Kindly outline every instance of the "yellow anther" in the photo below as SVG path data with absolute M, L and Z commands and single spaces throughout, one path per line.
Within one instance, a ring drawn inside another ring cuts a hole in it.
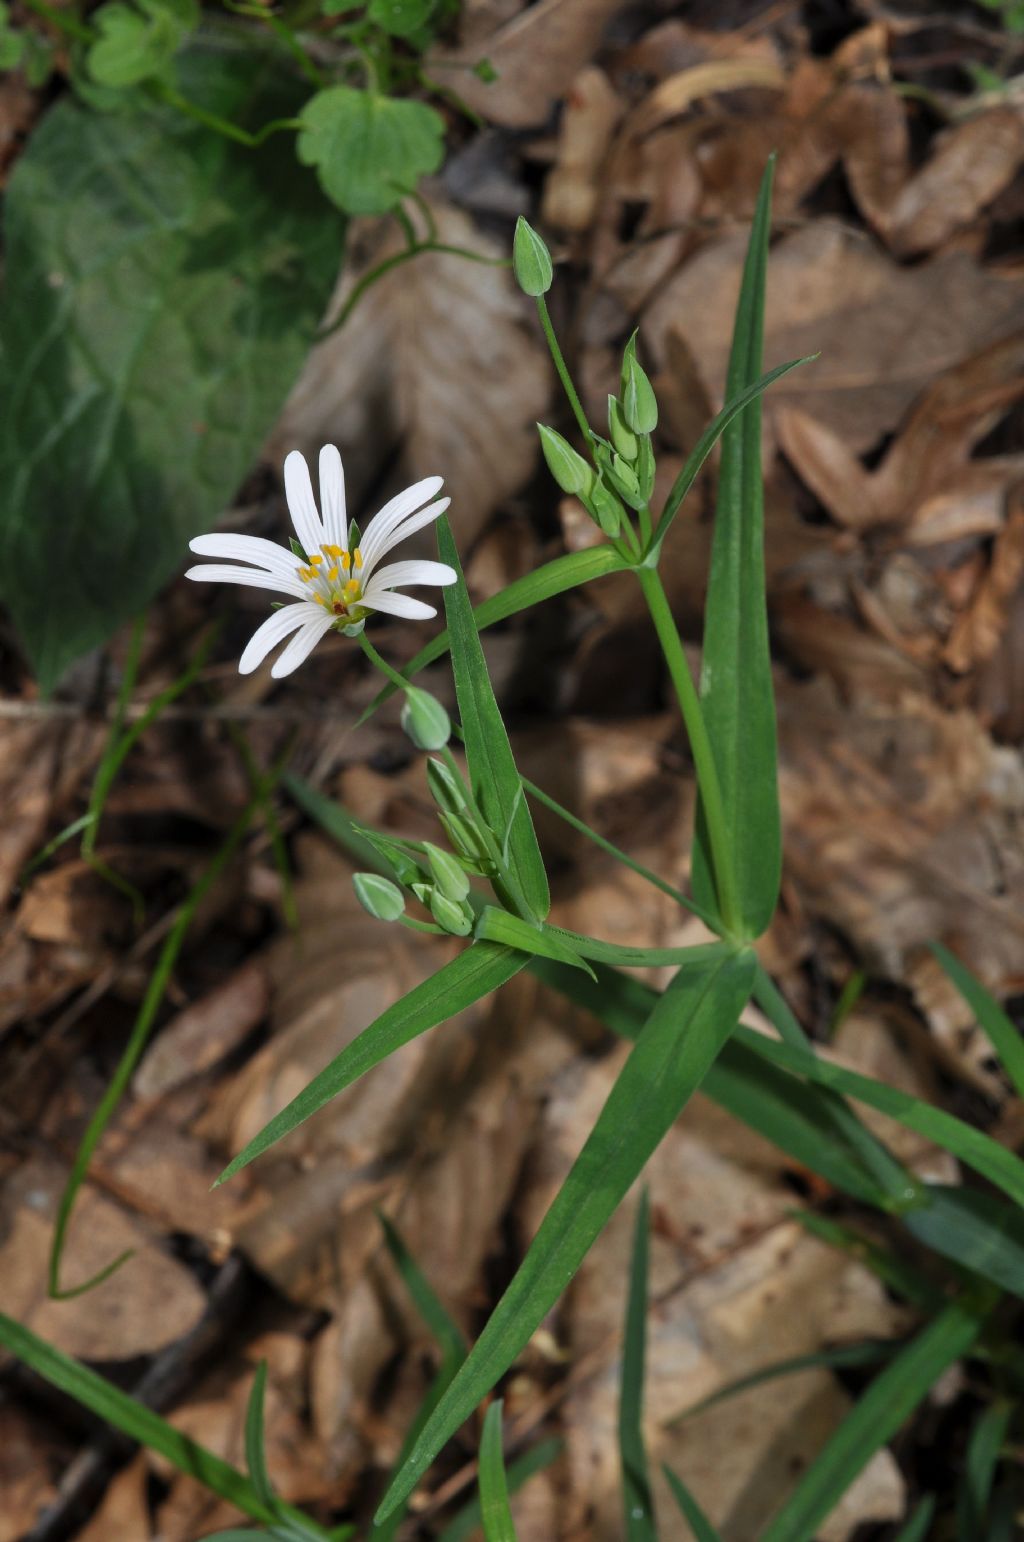
M 342 551 L 341 556 L 341 564 L 345 571 L 348 572 L 351 566 L 351 557 L 347 551 Z
M 343 555 L 343 551 L 341 547 L 335 544 L 324 544 L 321 549 L 327 555 L 332 558 L 337 559 Z
M 309 562 L 313 567 L 322 563 L 324 559 L 322 555 L 318 554 L 310 555 Z
M 360 585 L 358 581 L 354 579 L 350 579 L 345 585 L 343 591 L 346 601 L 350 603 L 360 597 Z
M 337 564 L 332 564 L 332 566 L 327 570 L 326 577 L 329 582 L 333 582 L 336 578 L 338 574 L 338 568 Z
M 360 548 L 356 547 L 353 552 L 353 559 L 356 568 L 360 568 L 363 564 L 363 560 Z
M 327 601 L 323 595 L 319 592 L 314 592 L 312 597 L 315 602 L 322 605 L 326 605 Z
M 301 566 L 296 569 L 298 575 L 303 582 L 309 582 L 312 576 L 311 570 Z

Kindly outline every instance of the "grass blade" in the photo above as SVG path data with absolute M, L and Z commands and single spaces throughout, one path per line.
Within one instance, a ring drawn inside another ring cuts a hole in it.
M 477 631 L 481 631 L 535 605 L 604 576 L 625 570 L 628 565 L 624 558 L 610 545 L 600 545 L 585 550 L 560 556 L 512 583 L 474 608 L 472 614 Z M 418 672 L 444 656 L 450 649 L 450 635 L 447 628 L 419 651 L 399 673 L 411 681 Z M 398 689 L 390 682 L 381 689 L 359 718 L 356 726 L 362 726 Z
M 510 1508 L 502 1444 L 502 1400 L 498 1399 L 490 1406 L 485 1417 L 480 1450 L 479 1469 L 480 1511 L 486 1542 L 518 1542 Z
M 147 1448 L 162 1455 L 178 1471 L 194 1479 L 259 1523 L 269 1524 L 283 1516 L 306 1528 L 310 1535 L 326 1537 L 327 1533 L 290 1506 L 280 1504 L 279 1513 L 264 1503 L 250 1479 L 85 1365 L 60 1351 L 6 1315 L 0 1313 L 0 1343 L 37 1374 L 116 1429 Z
M 510 873 L 529 911 L 525 919 L 544 920 L 550 907 L 547 878 L 524 791 L 490 681 L 455 543 L 445 516 L 438 523 L 438 547 L 441 560 L 453 566 L 459 581 L 444 588 L 454 676 L 473 796 L 487 824 L 504 847 L 507 831 L 507 857 Z
M 1024 1038 L 994 998 L 961 961 L 940 943 L 933 942 L 929 944 L 931 951 L 970 1007 L 993 1046 L 997 1056 L 1019 1096 L 1024 1097 Z
M 669 1427 L 675 1427 L 720 1403 L 772 1380 L 812 1369 L 858 1367 L 877 1363 L 894 1353 L 894 1346 L 888 1343 L 866 1342 L 861 1344 L 840 1346 L 777 1361 L 739 1378 L 699 1401 L 670 1420 Z
M 658 1542 L 642 1425 L 646 1338 L 649 1213 L 649 1200 L 646 1187 L 641 1194 L 636 1216 L 624 1337 L 619 1417 L 619 1439 L 626 1535 L 628 1542 Z
M 550 1465 L 561 1453 L 564 1444 L 558 1438 L 550 1438 L 540 1442 L 510 1464 L 507 1469 L 506 1476 L 509 1493 L 513 1494 L 538 1472 Z M 480 1500 L 475 1497 L 465 1505 L 437 1538 L 437 1542 L 468 1542 L 481 1527 Z
M 264 1433 L 264 1411 L 267 1365 L 265 1361 L 261 1361 L 257 1368 L 247 1407 L 245 1426 L 245 1442 L 246 1462 L 254 1488 L 262 1504 L 273 1512 L 276 1508 L 275 1496 L 266 1465 Z
M 704 1514 L 694 1497 L 674 1472 L 668 1466 L 663 1466 L 663 1472 L 674 1499 L 682 1515 L 688 1523 L 696 1542 L 722 1542 L 720 1535 Z
M 976 1542 L 983 1534 L 996 1470 L 1013 1413 L 1013 1406 L 1009 1401 L 997 1400 L 988 1407 L 975 1422 L 968 1444 L 963 1476 L 958 1494 L 957 1513 L 957 1542 Z
M 928 1535 L 935 1508 L 935 1497 L 927 1494 L 919 1503 L 911 1516 L 901 1529 L 893 1542 L 924 1542 Z
M 762 1542 L 807 1542 L 870 1459 L 898 1430 L 942 1373 L 970 1350 L 984 1327 L 985 1312 L 966 1300 L 951 1303 L 879 1374 L 823 1448 L 778 1514 L 762 1533 Z
M 526 954 L 488 942 L 476 942 L 391 1006 L 362 1032 L 244 1147 L 218 1177 L 215 1187 L 226 1181 L 325 1106 L 336 1095 L 417 1036 L 449 1018 L 507 982 L 528 962 Z
M 1024 1300 L 1024 1214 L 995 1195 L 964 1187 L 928 1184 L 926 1188 L 927 1203 L 903 1212 L 902 1222 L 918 1240 L 963 1268 L 969 1269 Z
M 543 1221 L 524 1260 L 447 1394 L 433 1415 L 408 1463 L 385 1497 L 378 1514 L 382 1518 L 409 1494 L 437 1453 L 508 1368 L 574 1274 L 595 1239 L 727 1041 L 748 998 L 754 971 L 753 955 L 744 953 L 720 958 L 698 971 L 680 973 L 658 1001 L 611 1091 L 591 1133 Z
M 756 396 L 723 432 L 717 505 L 705 613 L 700 690 L 701 707 L 714 755 L 732 847 L 735 882 L 741 918 L 751 936 L 758 936 L 768 924 L 775 909 L 781 875 L 781 833 L 777 783 L 775 713 L 765 594 L 760 398 Z M 755 212 L 738 303 L 726 388 L 727 401 L 755 383 L 762 369 L 766 269 L 771 225 L 772 159 L 765 171 Z M 705 907 L 718 910 L 708 829 L 703 804 L 698 802 L 691 882 L 695 899 Z

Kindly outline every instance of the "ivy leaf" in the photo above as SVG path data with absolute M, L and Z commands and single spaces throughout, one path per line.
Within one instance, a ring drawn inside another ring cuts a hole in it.
M 187 559 L 187 538 L 211 526 L 247 474 L 300 368 L 336 277 L 343 229 L 282 138 L 251 152 L 158 104 L 141 105 L 129 125 L 63 98 L 35 129 L 8 185 L 4 215 L 6 258 L 0 324 L 0 589 L 44 691 L 51 690 L 68 664 L 142 610 Z M 270 50 L 221 48 L 213 42 L 179 53 L 176 63 L 184 92 L 208 109 L 250 126 L 294 112 L 301 87 L 284 75 Z
M 316 93 L 306 103 L 299 117 L 303 124 L 295 146 L 301 162 L 315 167 L 326 196 L 349 214 L 383 213 L 390 209 L 415 188 L 420 176 L 437 171 L 443 158 L 444 121 L 436 111 L 421 103 L 387 98 L 374 93 L 338 85 Z
M 187 35 L 199 24 L 199 0 L 137 0 L 134 5 L 118 0 L 109 0 L 95 14 L 93 20 L 101 35 L 88 51 L 87 64 L 90 75 L 97 84 L 115 88 L 128 86 L 164 73 Z

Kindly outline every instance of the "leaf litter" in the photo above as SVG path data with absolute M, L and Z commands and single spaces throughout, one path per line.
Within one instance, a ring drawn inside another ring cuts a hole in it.
M 1024 993 L 1020 971 L 1022 526 L 1020 248 L 1006 237 L 1024 155 L 1019 107 L 932 81 L 927 106 L 895 87 L 894 73 L 919 79 L 914 26 L 849 17 L 835 47 L 790 8 L 709 28 L 608 2 L 481 0 L 466 7 L 459 42 L 429 63 L 485 118 L 429 194 L 442 239 L 498 258 L 508 249 L 508 213 L 539 211 L 561 263 L 562 325 L 595 413 L 634 325 L 663 403 L 659 469 L 669 479 L 720 402 L 739 262 L 766 144 L 779 146 L 777 232 L 769 272 L 767 362 L 820 349 L 818 363 L 783 380 L 766 401 L 767 559 L 779 698 L 787 878 L 763 957 L 806 1025 L 822 1035 L 850 970 L 867 971 L 867 995 L 832 1039 L 842 1062 L 932 1098 L 983 1099 L 1012 1139 L 1017 1107 L 976 1024 L 924 945 L 938 936 L 1001 998 Z M 71 1227 L 72 1278 L 135 1246 L 135 1258 L 94 1297 L 58 1306 L 41 1298 L 49 1221 L 60 1178 L 143 990 L 152 950 L 125 959 L 125 907 L 69 845 L 22 891 L 17 874 L 37 848 L 80 812 L 106 731 L 84 682 L 52 712 L 11 668 L 0 754 L 6 825 L 0 848 L 0 1054 L 35 1067 L 3 1100 L 6 1175 L 0 1261 L 24 1320 L 100 1364 L 160 1360 L 193 1335 L 226 1259 L 245 1260 L 245 1305 L 203 1363 L 184 1358 L 174 1420 L 236 1462 L 256 1360 L 270 1360 L 269 1463 L 283 1492 L 322 1516 L 370 1513 L 437 1359 L 385 1252 L 376 1211 L 387 1211 L 464 1331 L 472 1335 L 526 1243 L 619 1063 L 596 1024 L 525 978 L 382 1066 L 232 1186 L 207 1192 L 223 1161 L 387 1003 L 443 959 L 446 943 L 387 932 L 356 909 L 341 856 L 306 832 L 291 841 L 299 930 L 282 926 L 282 883 L 263 832 L 197 927 L 173 976 L 159 1033 L 103 1146 Z M 701 1098 L 649 1165 L 654 1222 L 647 1431 L 652 1454 L 682 1474 L 730 1542 L 744 1542 L 849 1407 L 850 1390 L 822 1365 L 678 1422 L 688 1406 L 771 1359 L 906 1333 L 914 1320 L 861 1264 L 805 1235 L 791 1218 L 795 1187 L 821 1198 L 809 1176 Z M 504 269 L 437 254 L 415 258 L 368 291 L 342 330 L 316 348 L 264 452 L 340 442 L 357 508 L 390 482 L 443 471 L 477 599 L 574 541 L 573 504 L 538 491 L 534 419 L 553 411 L 543 347 Z M 366 819 L 415 836 L 431 833 L 420 779 L 387 712 L 359 735 L 344 732 L 373 691 L 358 662 L 336 651 L 286 707 L 263 675 L 240 683 L 225 663 L 207 667 L 202 700 L 143 737 L 110 801 L 101 852 L 144 889 L 151 918 L 165 915 L 248 791 L 225 721 L 240 724 L 264 761 L 298 728 L 295 763 Z M 529 774 L 672 882 L 686 882 L 693 786 L 630 586 L 614 578 L 495 636 L 488 653 Z M 516 1501 L 523 1542 L 618 1535 L 616 1399 L 631 1214 L 624 1206 L 516 1367 L 506 1391 L 513 1441 L 556 1430 L 564 1455 Z M 695 941 L 693 920 L 560 826 L 537 820 L 557 875 L 556 921 L 615 941 Z M 107 1482 L 80 1537 L 183 1542 L 238 1521 L 235 1512 L 147 1457 L 99 1466 Z M 75 1440 L 50 1434 L 29 1397 L 0 1404 L 20 1531 L 62 1503 L 53 1478 Z M 671 533 L 666 581 L 689 642 L 698 636 L 714 462 Z M 905 1513 L 908 1466 L 882 1450 L 819 1534 L 833 1542 Z M 181 665 L 181 639 L 203 616 L 196 596 L 173 592 L 171 618 L 151 623 L 142 684 L 151 697 Z M 474 1431 L 452 1453 L 421 1514 L 428 1531 L 473 1484 Z M 398 250 L 380 221 L 355 231 L 334 314 L 370 266 Z M 955 1183 L 949 1161 L 911 1139 L 899 1152 L 920 1173 Z M 243 509 L 250 528 L 272 533 L 281 504 L 256 484 Z M 454 67 L 485 52 L 500 73 L 490 88 Z M 382 627 L 382 648 L 415 651 L 410 634 Z

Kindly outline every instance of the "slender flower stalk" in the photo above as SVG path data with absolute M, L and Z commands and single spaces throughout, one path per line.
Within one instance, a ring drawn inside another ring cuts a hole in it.
M 370 521 L 360 542 L 356 545 L 347 519 L 343 467 L 337 447 L 327 444 L 319 455 L 320 506 L 318 510 L 306 461 L 301 453 L 293 450 L 283 463 L 286 497 L 297 540 L 291 551 L 264 538 L 224 533 L 199 536 L 189 543 L 194 554 L 228 560 L 191 567 L 185 576 L 197 581 L 236 583 L 292 596 L 294 603 L 280 606 L 256 631 L 240 658 L 239 669 L 244 675 L 256 669 L 276 645 L 290 638 L 270 670 L 279 679 L 295 671 L 329 630 L 357 637 L 371 613 L 380 612 L 408 619 L 426 619 L 436 615 L 435 607 L 396 590 L 411 584 L 447 585 L 457 581 L 452 566 L 435 561 L 413 559 L 380 566 L 381 559 L 404 539 L 434 521 L 448 508 L 450 498 L 436 498 L 443 479 L 429 476 L 391 499 Z

